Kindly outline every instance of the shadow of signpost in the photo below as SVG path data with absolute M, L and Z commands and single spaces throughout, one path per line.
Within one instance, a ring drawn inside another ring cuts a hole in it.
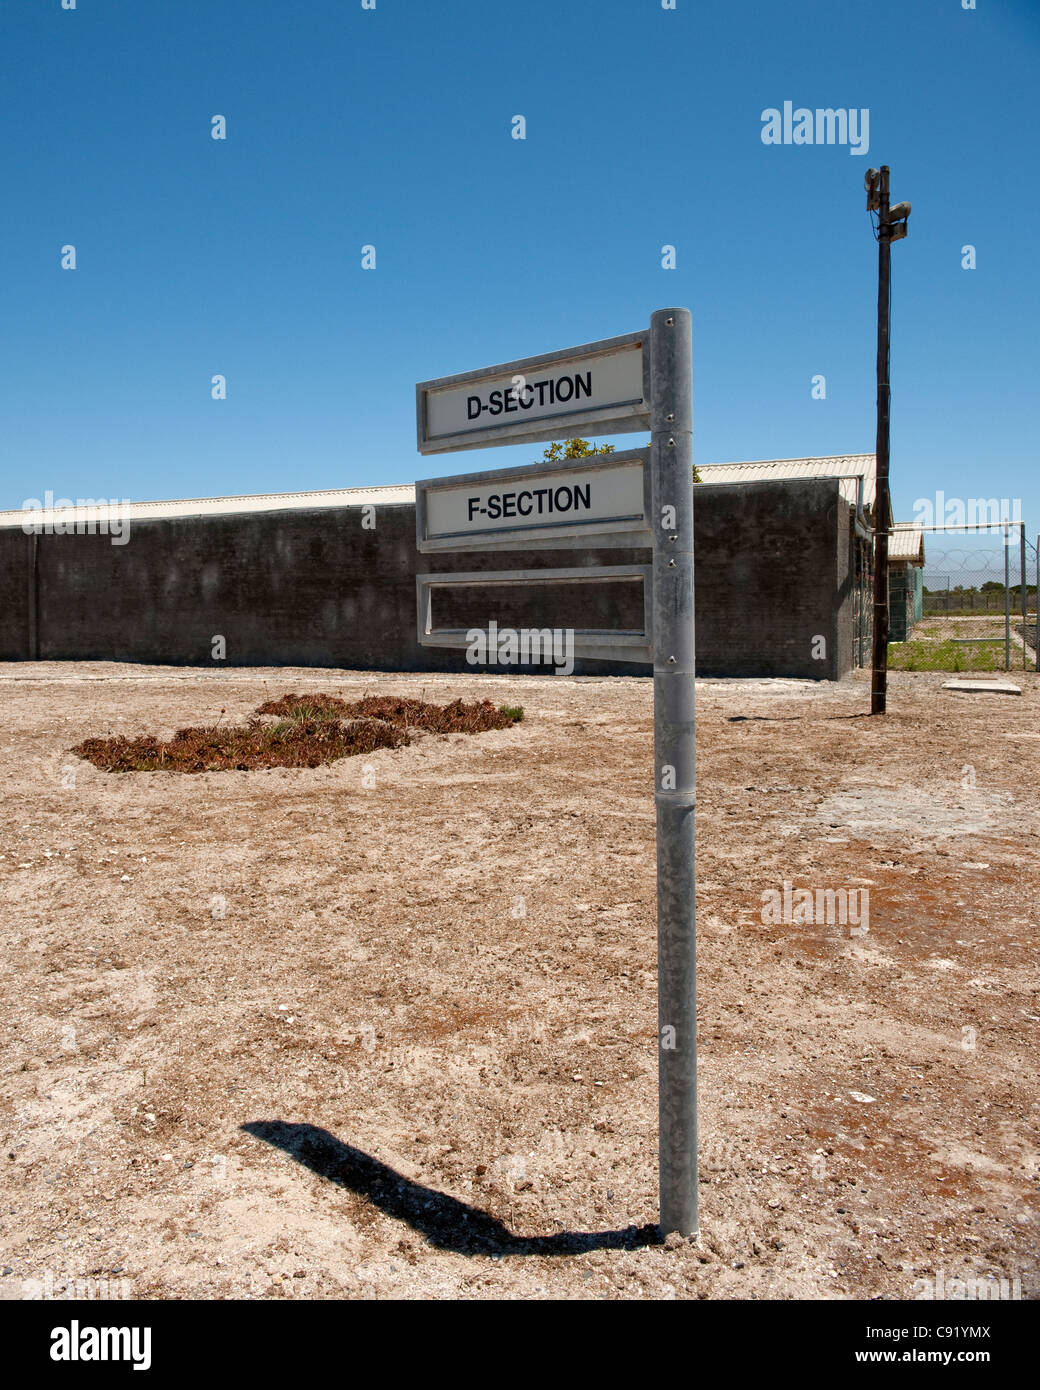
M 791 716 L 774 716 L 746 715 L 728 716 L 725 722 L 800 722 L 819 718 L 824 721 L 864 719 L 871 719 L 869 710 L 850 713 L 831 715 L 824 715 L 802 714 Z
M 629 1250 L 663 1243 L 657 1225 L 601 1232 L 563 1232 L 549 1236 L 518 1237 L 500 1221 L 479 1208 L 414 1182 L 364 1152 L 346 1144 L 324 1129 L 309 1124 L 278 1121 L 255 1121 L 241 1125 L 242 1130 L 282 1151 L 321 1177 L 366 1198 L 388 1216 L 404 1222 L 435 1247 L 458 1254 L 492 1256 L 573 1255 L 608 1249 Z

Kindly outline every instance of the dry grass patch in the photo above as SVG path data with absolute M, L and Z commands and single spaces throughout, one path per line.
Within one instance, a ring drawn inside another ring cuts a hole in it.
M 500 710 L 487 700 L 468 704 L 459 699 L 443 706 L 403 697 L 367 697 L 352 703 L 321 693 L 303 696 L 290 694 L 262 703 L 244 726 L 194 726 L 179 730 L 168 742 L 149 735 L 133 738 L 121 736 L 87 739 L 70 750 L 101 769 L 114 772 L 147 771 L 199 772 L 226 770 L 252 770 L 275 767 L 316 767 L 342 758 L 409 744 L 409 729 L 441 734 L 454 732 L 473 733 L 508 727 L 522 718 L 522 709 Z M 275 724 L 261 716 L 278 716 Z
M 199 772 L 226 770 L 251 770 L 274 767 L 315 767 L 345 757 L 369 753 L 379 748 L 396 748 L 408 742 L 406 733 L 385 723 L 356 721 L 346 725 L 334 720 L 291 720 L 271 725 L 255 718 L 238 727 L 190 727 L 177 731 L 173 739 L 165 742 L 149 735 L 132 739 L 122 736 L 88 739 L 71 750 L 103 770 L 117 772 L 144 771 Z
M 399 727 L 423 729 L 433 733 L 476 733 L 509 727 L 522 717 L 522 708 L 498 708 L 488 699 L 467 704 L 461 698 L 441 707 L 418 699 L 392 696 L 380 697 L 365 697 L 349 707 L 349 713 L 355 717 L 367 717 L 386 720 Z

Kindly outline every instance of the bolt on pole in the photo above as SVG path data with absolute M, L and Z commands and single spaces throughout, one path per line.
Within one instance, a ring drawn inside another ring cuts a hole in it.
M 650 334 L 653 532 L 652 633 L 654 667 L 654 758 L 657 854 L 659 1125 L 660 1226 L 663 1234 L 698 1235 L 695 869 L 695 693 L 692 405 L 692 319 L 688 309 L 662 309 L 651 315 Z

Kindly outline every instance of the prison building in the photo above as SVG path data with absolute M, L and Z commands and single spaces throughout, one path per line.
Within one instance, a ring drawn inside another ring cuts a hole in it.
M 908 640 L 915 624 L 923 615 L 923 574 L 925 559 L 924 533 L 920 526 L 909 523 L 896 523 L 889 538 L 889 640 L 895 643 Z
M 471 670 L 464 651 L 421 645 L 417 632 L 417 573 L 474 573 L 478 578 L 467 588 L 438 589 L 438 626 L 577 627 L 608 631 L 638 629 L 643 622 L 642 584 L 594 582 L 595 567 L 650 564 L 650 547 L 417 554 L 413 486 L 382 487 L 127 504 L 124 508 L 0 512 L 0 660 L 96 660 L 185 665 L 295 665 L 410 672 Z M 695 501 L 697 667 L 702 676 L 837 678 L 869 660 L 869 531 L 874 489 L 874 455 L 701 466 Z M 522 589 L 489 588 L 479 576 L 497 570 L 539 569 L 589 567 L 590 583 Z M 578 674 L 649 674 L 650 666 L 587 659 L 576 664 Z M 121 536 L 105 533 L 117 516 L 127 527 Z
M 701 465 L 699 471 L 703 483 L 711 486 L 756 487 L 766 483 L 789 486 L 811 479 L 838 482 L 838 493 L 847 525 L 847 544 L 835 537 L 839 560 L 837 628 L 841 639 L 834 670 L 829 678 L 837 678 L 856 667 L 870 667 L 873 609 L 873 532 L 876 489 L 876 456 L 871 453 Z M 792 535 L 800 538 L 803 529 L 796 527 Z

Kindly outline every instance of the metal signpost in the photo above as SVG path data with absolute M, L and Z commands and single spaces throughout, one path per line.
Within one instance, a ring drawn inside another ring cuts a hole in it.
M 642 633 L 576 631 L 576 654 L 654 663 L 654 763 L 657 845 L 659 1134 L 660 1225 L 663 1232 L 698 1233 L 695 914 L 695 689 L 691 314 L 680 308 L 655 311 L 649 330 L 419 384 L 416 389 L 418 450 L 425 454 L 592 434 L 650 431 L 650 449 L 417 482 L 416 487 L 418 552 L 652 546 L 652 566 L 610 566 L 472 574 L 433 573 L 417 575 L 419 641 L 427 645 L 462 646 L 465 634 L 433 626 L 432 593 L 438 586 L 643 581 L 646 616 Z

